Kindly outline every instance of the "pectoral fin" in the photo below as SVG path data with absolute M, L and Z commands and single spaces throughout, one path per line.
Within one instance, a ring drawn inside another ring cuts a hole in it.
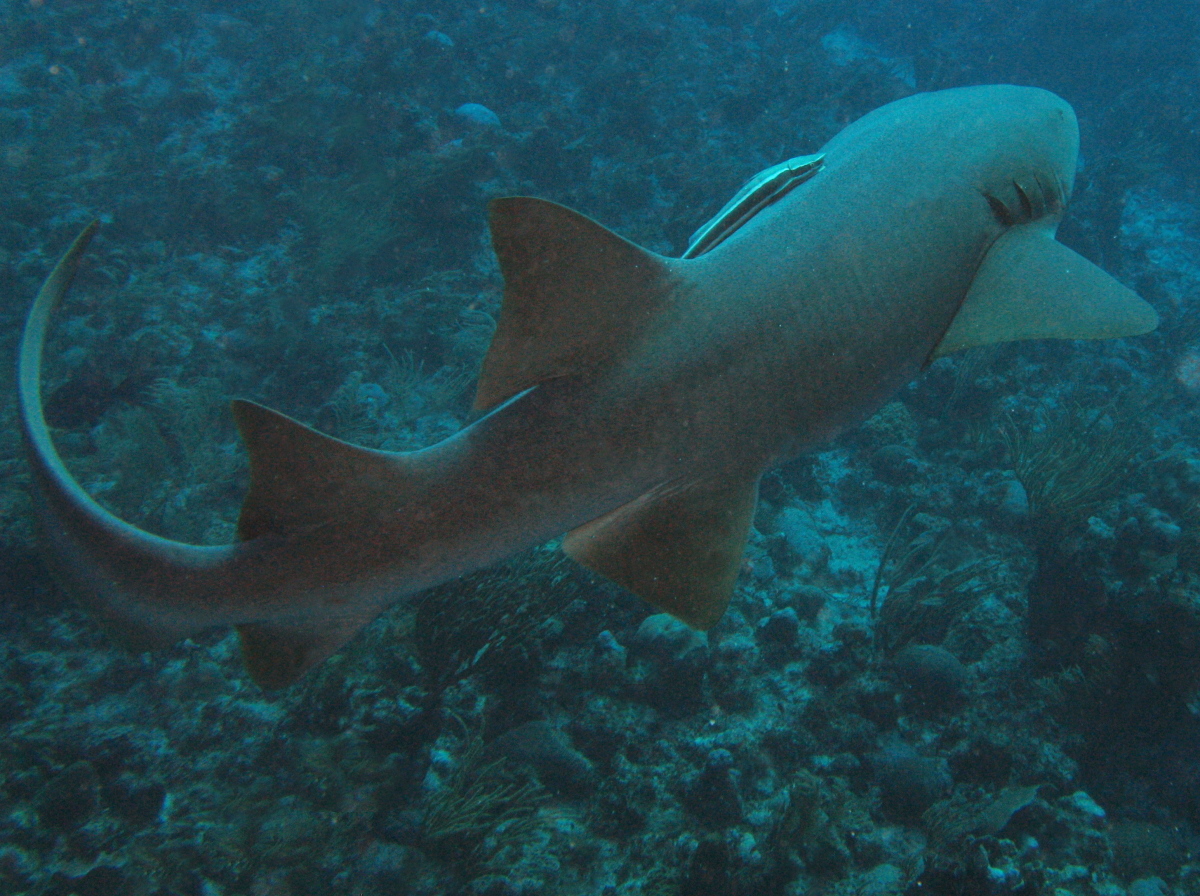
M 705 480 L 678 487 L 653 491 L 567 534 L 562 547 L 576 561 L 633 592 L 646 601 L 698 629 L 708 629 L 722 617 L 734 589 L 757 499 L 758 475 L 730 482 Z
M 1002 235 L 988 251 L 962 305 L 951 326 L 931 356 L 932 360 L 962 349 L 1010 341 L 1049 338 L 1072 339 L 1099 339 L 1143 334 L 1157 327 L 1158 315 L 1145 301 L 1087 260 L 1054 239 L 1052 232 L 1039 224 L 1013 228 Z

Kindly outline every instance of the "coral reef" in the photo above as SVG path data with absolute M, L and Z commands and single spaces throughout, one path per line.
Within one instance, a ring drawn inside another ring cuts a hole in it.
M 243 677 L 233 635 L 216 631 L 151 655 L 121 648 L 72 605 L 38 561 L 12 402 L 0 409 L 0 892 L 38 896 L 351 893 L 425 896 L 1046 894 L 1050 896 L 1200 895 L 1200 427 L 1196 327 L 1200 307 L 1197 19 L 1187 3 L 898 3 L 502 0 L 487 3 L 247 2 L 234 5 L 27 2 L 0 8 L 0 335 L 12 352 L 26 305 L 60 246 L 92 216 L 105 224 L 73 294 L 56 319 L 45 379 L 47 412 L 66 460 L 93 495 L 128 519 L 172 537 L 217 544 L 232 539 L 247 468 L 225 405 L 231 395 L 259 400 L 344 439 L 391 450 L 418 448 L 455 432 L 469 417 L 474 376 L 495 325 L 502 283 L 486 237 L 487 199 L 532 193 L 576 207 L 650 249 L 671 255 L 754 172 L 817 146 L 864 111 L 917 90 L 995 81 L 1045 84 L 1067 97 L 1081 114 L 1086 152 L 1061 236 L 1154 302 L 1164 321 L 1154 336 L 1115 344 L 1010 345 L 940 360 L 866 424 L 765 478 L 745 566 L 729 615 L 702 636 L 576 567 L 550 545 L 399 604 L 292 690 L 264 695 Z

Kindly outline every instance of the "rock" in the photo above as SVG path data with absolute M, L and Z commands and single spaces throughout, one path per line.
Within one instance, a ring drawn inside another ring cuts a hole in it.
M 761 583 L 768 583 L 775 580 L 777 573 L 774 562 L 769 554 L 762 553 L 755 556 L 747 556 L 747 562 L 750 574 L 755 581 Z
M 968 670 L 951 652 L 937 645 L 925 644 L 910 644 L 899 651 L 892 661 L 892 670 L 900 686 L 911 699 L 924 708 L 935 711 L 943 711 L 958 706 L 967 693 L 970 681 Z
M 881 446 L 871 457 L 871 464 L 880 478 L 892 484 L 912 483 L 922 471 L 921 463 L 907 445 L 899 444 Z
M 777 534 L 782 540 L 786 556 L 791 562 L 816 567 L 822 566 L 830 557 L 830 550 L 823 537 L 813 526 L 806 512 L 796 507 L 786 507 L 777 516 L 775 526 Z
M 726 827 L 740 823 L 744 817 L 743 805 L 735 777 L 733 756 L 727 749 L 717 748 L 710 751 L 706 759 L 705 767 L 687 789 L 684 801 L 686 806 L 705 823 L 715 827 Z
M 478 128 L 500 130 L 502 127 L 500 118 L 492 110 L 478 103 L 464 103 L 455 110 L 455 116 Z
M 1167 553 L 1175 549 L 1182 535 L 1182 527 L 1162 510 L 1151 507 L 1146 509 L 1143 515 L 1143 527 L 1146 535 L 1147 545 L 1150 549 L 1160 553 Z
M 1067 805 L 1084 816 L 1097 821 L 1103 821 L 1106 817 L 1106 812 L 1089 794 L 1081 790 L 1075 792 L 1065 799 Z
M 1170 889 L 1162 878 L 1155 876 L 1144 878 L 1140 878 L 1131 883 L 1128 890 L 1129 896 L 1169 896 Z
M 631 644 L 638 652 L 664 662 L 678 662 L 698 651 L 706 651 L 708 644 L 707 634 L 695 630 L 668 614 L 663 613 L 650 616 L 643 620 L 632 639 Z
M 51 878 L 48 887 L 41 892 L 48 894 L 72 894 L 72 896 L 113 896 L 113 894 L 129 892 L 131 882 L 119 868 L 109 865 L 98 865 L 77 877 L 57 871 Z
M 795 643 L 799 630 L 800 622 L 797 612 L 791 607 L 786 607 L 765 618 L 757 625 L 757 633 L 760 640 L 771 644 L 788 645 Z
M 62 832 L 67 832 L 82 825 L 98 810 L 100 801 L 100 787 L 98 777 L 92 765 L 88 762 L 80 761 L 70 765 L 47 782 L 35 799 L 38 816 L 46 826 Z
M 697 712 L 712 700 L 708 692 L 708 674 L 711 663 L 707 633 L 696 631 L 667 614 L 657 614 L 644 620 L 629 642 L 630 662 L 625 679 L 638 699 L 667 715 L 677 717 Z
M 998 836 L 1007 826 L 1012 817 L 1034 802 L 1037 798 L 1038 786 L 1008 786 L 1002 789 L 988 805 L 978 812 L 970 829 L 974 833 L 990 836 Z
M 566 735 L 547 721 L 532 721 L 512 728 L 494 740 L 488 747 L 489 754 L 503 757 L 511 762 L 528 764 L 537 774 L 539 779 L 548 789 L 558 792 L 578 792 L 589 789 L 595 775 L 591 763 L 573 747 Z
M 1027 492 L 1019 480 L 1014 477 L 1004 479 L 999 491 L 996 509 L 999 514 L 1010 519 L 1024 519 L 1029 515 L 1030 507 Z
M 904 892 L 906 882 L 904 874 L 897 866 L 887 863 L 882 863 L 856 877 L 854 892 L 860 896 L 896 896 Z
M 941 758 L 921 757 L 908 745 L 894 744 L 885 747 L 873 757 L 873 765 L 885 808 L 896 815 L 907 818 L 916 818 L 951 789 L 953 782 L 946 759 Z
M 162 782 L 154 780 L 144 781 L 130 775 L 123 775 L 104 789 L 105 803 L 128 823 L 137 829 L 158 821 L 166 798 L 166 791 Z
M 423 813 L 417 809 L 407 808 L 386 807 L 376 820 L 375 831 L 382 841 L 409 846 L 414 846 L 418 844 L 422 835 Z
M 598 665 L 611 672 L 621 671 L 625 668 L 627 657 L 627 651 L 610 631 L 606 629 L 600 632 L 596 637 L 594 643 L 596 657 Z
M 382 892 L 404 892 L 407 884 L 414 875 L 414 864 L 412 851 L 404 846 L 394 843 L 375 841 L 364 850 L 361 857 L 361 866 L 372 882 Z
M 795 589 L 785 593 L 781 599 L 794 609 L 800 619 L 811 622 L 816 618 L 825 606 L 829 596 L 825 590 L 813 585 L 803 585 Z
M 451 49 L 455 46 L 454 41 L 449 36 L 442 32 L 437 30 L 432 29 L 426 32 L 423 39 L 430 45 L 444 50 Z

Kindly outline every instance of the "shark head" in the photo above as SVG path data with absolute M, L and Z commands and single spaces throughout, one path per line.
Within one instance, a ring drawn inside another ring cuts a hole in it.
M 911 98 L 944 122 L 952 107 L 958 120 L 975 134 L 972 144 L 950 148 L 973 189 L 987 205 L 998 231 L 948 332 L 930 358 L 969 347 L 1030 338 L 1108 338 L 1146 333 L 1158 324 L 1158 316 L 1149 305 L 1091 263 L 1053 239 L 1073 190 L 1079 152 L 1079 129 L 1075 112 L 1065 100 L 1044 89 L 1007 85 L 992 85 L 940 91 Z
M 929 194 L 932 179 L 925 172 L 937 172 L 944 192 L 960 195 L 969 192 L 983 199 L 1002 228 L 1047 218 L 1057 222 L 1072 191 L 1079 149 L 1078 122 L 1070 105 L 1058 96 L 1042 89 L 1008 85 L 988 85 L 917 94 L 877 109 L 845 128 L 826 145 L 827 167 L 872 164 L 879 170 L 879 147 L 887 145 L 893 167 L 885 175 L 891 190 L 910 182 Z M 906 140 L 896 141 L 897 133 L 904 133 Z
M 988 129 L 992 144 L 985 160 L 981 161 L 976 188 L 989 205 L 998 223 L 1008 228 L 1040 221 L 1055 228 L 1072 193 L 1078 161 L 1079 135 L 1077 119 L 1070 105 L 1054 94 L 1035 88 L 998 86 L 973 90 L 969 114 L 995 119 Z

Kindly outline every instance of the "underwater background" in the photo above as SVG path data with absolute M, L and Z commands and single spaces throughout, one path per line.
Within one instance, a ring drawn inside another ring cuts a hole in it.
M 463 425 L 502 289 L 485 228 L 488 198 L 529 193 L 573 206 L 645 247 L 671 256 L 757 170 L 815 149 L 867 110 L 918 91 L 997 81 L 1043 86 L 1067 98 L 1081 119 L 1082 163 L 1060 238 L 1148 298 L 1163 317 L 1155 334 L 1111 343 L 1017 343 L 941 360 L 865 425 L 768 476 L 732 610 L 707 636 L 691 631 L 545 547 L 400 604 L 293 688 L 264 694 L 244 674 L 233 633 L 218 630 L 155 654 L 124 651 L 54 585 L 35 548 L 10 365 L 0 367 L 0 894 L 180 896 L 366 894 L 705 896 L 926 893 L 1151 896 L 1200 893 L 1200 396 L 1200 10 L 1191 2 L 652 0 L 185 2 L 6 0 L 0 8 L 0 342 L 13 358 L 26 309 L 55 258 L 91 217 L 104 222 L 73 293 L 55 320 L 44 383 L 58 446 L 88 490 L 124 518 L 174 539 L 230 542 L 248 473 L 226 400 L 248 396 L 349 441 L 393 451 L 428 445 Z

